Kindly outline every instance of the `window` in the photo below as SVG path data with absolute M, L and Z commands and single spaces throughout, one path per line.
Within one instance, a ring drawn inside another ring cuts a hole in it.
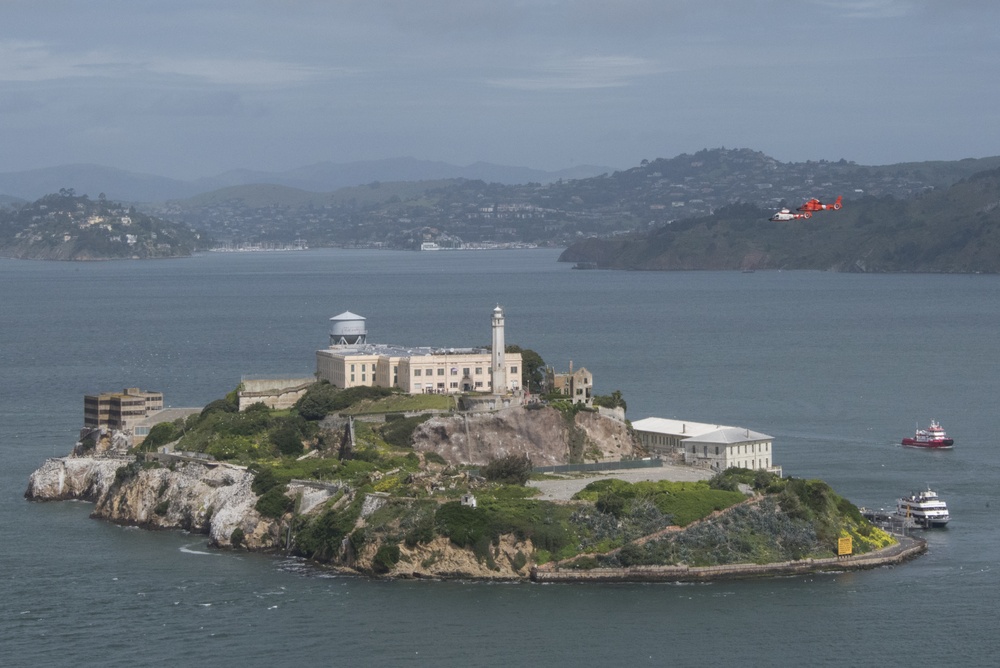
M 418 368 L 413 371 L 413 375 L 416 377 L 418 377 L 422 375 L 422 370 Z
M 482 367 L 476 367 L 475 370 L 475 374 L 478 375 L 482 375 Z
M 451 388 L 456 389 L 457 389 L 458 385 L 458 383 L 456 382 L 451 382 L 450 385 Z
M 443 382 L 439 382 L 438 384 L 437 382 L 437 388 L 442 389 L 444 389 L 445 386 Z
M 439 376 L 443 376 L 446 369 L 442 368 L 438 368 L 437 371 L 437 375 Z M 443 387 L 443 384 L 439 384 L 440 387 Z
M 719 455 L 719 447 L 717 446 L 715 446 L 715 455 Z
M 456 367 L 452 367 L 450 370 L 450 375 L 454 376 L 457 375 L 458 375 L 458 368 Z
M 351 372 L 353 373 L 355 370 L 355 364 L 351 364 L 350 367 Z
M 510 373 L 512 374 L 516 374 L 518 372 L 518 368 L 516 366 L 512 366 L 510 369 Z
M 470 376 L 470 369 L 468 368 L 463 368 L 463 376 Z
M 483 385 L 482 381 L 475 381 L 475 387 L 478 388 L 482 387 Z
M 415 383 L 413 387 L 415 391 L 416 390 L 421 390 L 422 388 L 422 384 L 420 383 Z
M 351 382 L 354 382 L 355 380 L 355 375 L 352 373 L 350 377 Z

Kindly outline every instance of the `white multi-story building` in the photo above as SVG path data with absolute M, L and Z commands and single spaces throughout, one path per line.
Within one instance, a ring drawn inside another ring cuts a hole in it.
M 502 307 L 496 306 L 492 319 L 492 348 L 454 348 L 418 347 L 366 343 L 367 334 L 363 317 L 347 312 L 331 319 L 330 347 L 317 351 L 317 378 L 340 388 L 361 386 L 396 387 L 410 394 L 431 393 L 445 394 L 475 392 L 504 395 L 521 390 L 522 359 L 520 353 L 507 353 L 504 349 L 504 320 Z

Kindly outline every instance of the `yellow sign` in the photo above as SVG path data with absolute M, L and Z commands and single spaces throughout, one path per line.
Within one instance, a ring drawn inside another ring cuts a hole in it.
M 849 537 L 842 537 L 838 539 L 838 556 L 842 556 L 851 555 L 853 551 L 852 541 L 852 537 L 848 536 Z

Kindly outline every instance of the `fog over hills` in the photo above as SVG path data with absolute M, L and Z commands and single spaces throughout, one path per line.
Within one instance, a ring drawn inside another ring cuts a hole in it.
M 393 182 L 461 178 L 504 184 L 549 183 L 563 179 L 585 178 L 614 171 L 611 167 L 584 165 L 556 171 L 547 171 L 479 162 L 466 166 L 408 158 L 346 163 L 323 162 L 282 172 L 267 172 L 247 170 L 233 170 L 216 176 L 186 181 L 148 174 L 137 173 L 95 164 L 76 164 L 14 172 L 0 173 L 0 194 L 31 201 L 64 188 L 96 198 L 102 191 L 108 198 L 132 202 L 155 202 L 185 198 L 226 187 L 255 184 L 281 185 L 313 192 L 329 192 L 340 188 L 382 181 Z

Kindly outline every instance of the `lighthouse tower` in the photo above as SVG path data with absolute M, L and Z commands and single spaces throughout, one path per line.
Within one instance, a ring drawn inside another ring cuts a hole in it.
M 492 320 L 492 352 L 491 373 L 493 394 L 506 395 L 508 391 L 505 356 L 504 321 L 504 315 L 502 307 L 498 304 L 493 311 Z

